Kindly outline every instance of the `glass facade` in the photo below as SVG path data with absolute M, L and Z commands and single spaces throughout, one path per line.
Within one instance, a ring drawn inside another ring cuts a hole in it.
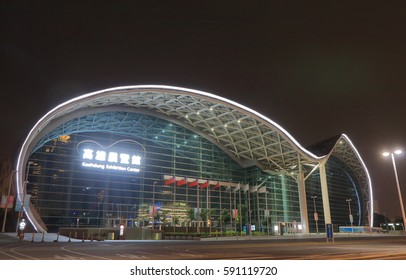
M 353 226 L 361 226 L 362 224 L 361 218 L 362 216 L 361 212 L 363 200 L 359 197 L 360 187 L 355 176 L 350 168 L 338 158 L 331 156 L 328 161 L 326 167 L 326 175 L 327 179 L 331 218 L 333 225 L 340 226 L 350 226 L 350 210 L 353 217 Z M 315 172 L 308 180 L 306 183 L 307 192 L 308 194 L 307 198 L 309 225 L 311 232 L 316 232 L 316 225 L 314 213 L 317 212 L 318 220 L 318 227 L 319 231 L 325 231 L 325 223 L 320 182 L 320 176 L 319 172 Z
M 239 231 L 249 224 L 252 230 L 273 233 L 276 226 L 282 223 L 292 223 L 291 232 L 301 230 L 295 225 L 300 223 L 300 209 L 297 174 L 266 173 L 256 166 L 242 167 L 213 143 L 184 127 L 163 119 L 132 113 L 127 116 L 133 120 L 127 127 L 109 127 L 107 120 L 103 126 L 101 120 L 112 112 L 86 116 L 87 120 L 98 118 L 98 124 L 83 126 L 83 120 L 74 119 L 50 132 L 38 144 L 29 159 L 32 163 L 26 192 L 31 195 L 30 200 L 51 232 L 63 227 L 117 227 L 120 223 L 130 227 L 152 227 L 163 226 L 188 227 L 190 231 L 197 227 L 208 227 L 223 231 L 228 230 Z M 331 157 L 327 165 L 327 173 L 332 220 L 334 224 L 343 225 L 349 224 L 348 211 L 350 206 L 354 217 L 354 225 L 360 225 L 361 200 L 358 194 L 358 185 L 350 169 L 339 159 Z M 315 222 L 313 218 L 314 202 L 319 216 L 319 230 L 324 232 L 324 222 L 319 175 L 316 171 L 306 181 L 306 187 L 310 232 L 315 232 Z M 310 196 L 318 196 L 314 201 Z M 353 199 L 350 204 L 345 199 Z

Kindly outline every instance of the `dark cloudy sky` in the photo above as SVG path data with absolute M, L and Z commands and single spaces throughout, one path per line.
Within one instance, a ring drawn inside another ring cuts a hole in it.
M 304 146 L 312 144 L 338 134 L 346 133 L 356 146 L 370 171 L 373 182 L 374 194 L 381 211 L 392 217 L 401 215 L 392 165 L 390 161 L 381 157 L 380 152 L 385 148 L 406 147 L 406 1 L 212 1 L 111 1 L 111 5 L 104 5 L 97 1 L 78 1 L 77 5 L 68 1 L 5 1 L 0 2 L 0 72 L 1 92 L 0 115 L 0 159 L 17 149 L 36 121 L 48 111 L 62 102 L 85 93 L 116 86 L 150 84 L 172 85 L 207 91 L 241 103 L 267 116 L 285 128 Z M 400 182 L 406 190 L 406 155 L 397 158 Z

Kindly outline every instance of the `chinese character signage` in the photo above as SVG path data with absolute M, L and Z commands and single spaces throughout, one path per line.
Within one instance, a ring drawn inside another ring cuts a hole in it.
M 142 158 L 141 156 L 144 152 L 143 147 L 137 142 L 130 140 L 124 140 L 118 141 L 108 147 L 104 147 L 97 142 L 88 140 L 80 142 L 77 147 L 82 160 L 81 165 L 84 167 L 106 170 L 111 170 L 136 173 L 140 172 Z

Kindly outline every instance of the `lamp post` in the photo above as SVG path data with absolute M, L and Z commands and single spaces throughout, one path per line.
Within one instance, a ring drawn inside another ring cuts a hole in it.
M 201 186 L 197 185 L 197 227 L 196 231 L 199 235 L 200 233 L 200 187 Z
M 155 190 L 157 182 L 158 181 L 154 181 L 153 184 L 153 192 L 152 203 L 154 207 L 155 204 Z
M 319 233 L 318 228 L 318 214 L 316 209 L 316 205 L 315 198 L 316 200 L 317 196 L 311 196 L 312 200 L 313 198 L 314 212 L 314 218 L 316 226 L 316 231 L 317 235 Z
M 16 232 L 18 232 L 18 227 L 21 219 L 23 215 L 24 209 L 25 200 L 26 196 L 26 192 L 28 181 L 29 172 L 30 168 L 30 165 L 34 164 L 34 162 L 30 161 L 27 164 L 27 170 L 25 179 L 23 187 L 23 197 L 21 202 L 21 206 L 19 211 L 17 224 L 17 228 Z
M 352 199 L 346 199 L 347 203 L 348 201 L 349 214 L 349 218 L 352 232 L 353 234 L 353 217 L 351 211 L 351 207 L 350 202 L 351 204 Z
M 5 212 L 3 220 L 2 228 L 1 232 L 5 232 L 5 228 L 6 222 L 8 211 L 8 203 L 10 195 L 12 183 L 12 180 L 13 176 L 16 172 L 16 170 L 12 170 L 9 181 L 8 192 L 6 201 L 6 205 Z
M 155 206 L 155 191 L 157 182 L 155 180 L 153 183 L 153 187 L 152 202 L 152 215 L 153 229 L 155 229 L 155 212 L 154 214 Z
M 267 232 L 268 237 L 269 235 L 269 215 L 268 204 L 267 200 L 268 202 L 267 195 L 268 191 L 266 189 L 265 192 L 265 201 L 266 205 L 265 214 L 266 220 Z
M 402 154 L 402 150 L 398 149 L 392 152 L 384 152 L 383 155 L 384 156 L 386 157 L 391 156 L 392 161 L 394 170 L 397 187 L 398 194 L 401 208 L 403 223 L 403 230 L 406 235 L 406 228 L 405 230 L 406 220 L 405 211 L 404 209 L 402 197 L 400 187 L 395 160 L 395 154 L 398 155 Z

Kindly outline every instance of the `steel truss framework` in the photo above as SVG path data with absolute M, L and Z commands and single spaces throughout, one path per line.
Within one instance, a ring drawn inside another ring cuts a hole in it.
M 18 195 L 22 196 L 24 185 L 23 175 L 26 169 L 28 158 L 33 152 L 47 141 L 65 133 L 75 131 L 85 131 L 90 128 L 119 133 L 129 133 L 147 128 L 132 125 L 138 121 L 133 118 L 147 118 L 151 116 L 163 118 L 187 128 L 212 142 L 242 166 L 246 167 L 256 165 L 266 172 L 273 173 L 283 173 L 297 180 L 300 172 L 306 178 L 333 155 L 345 162 L 355 173 L 362 189 L 361 199 L 366 202 L 362 212 L 366 213 L 363 218 L 365 225 L 373 225 L 371 212 L 373 208 L 372 188 L 368 171 L 359 154 L 354 146 L 346 135 L 342 135 L 329 153 L 318 157 L 303 147 L 285 130 L 275 122 L 253 110 L 230 100 L 208 93 L 189 89 L 166 86 L 153 86 L 133 86 L 113 88 L 91 93 L 77 97 L 59 105 L 41 118 L 32 129 L 25 140 L 20 151 L 17 163 L 16 181 Z M 38 216 L 31 206 L 29 209 L 24 209 L 37 231 L 46 231 L 46 227 L 38 222 Z M 148 124 L 144 119 L 142 123 Z

